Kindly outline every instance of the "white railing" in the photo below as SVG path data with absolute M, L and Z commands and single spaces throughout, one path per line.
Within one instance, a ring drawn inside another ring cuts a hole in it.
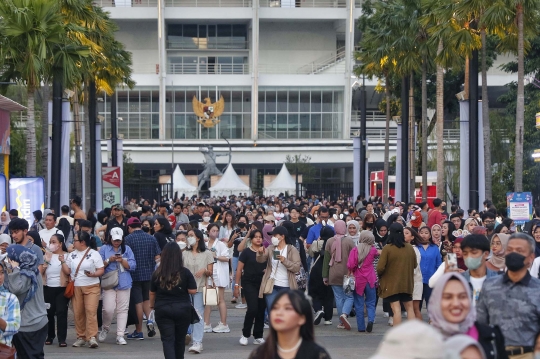
M 345 48 L 343 47 L 337 49 L 335 54 L 328 56 L 323 57 L 301 67 L 299 70 L 302 73 L 316 74 L 328 69 L 339 62 L 345 59 Z
M 205 75 L 208 74 L 231 75 L 245 74 L 249 74 L 249 64 L 200 64 L 196 63 L 190 64 L 168 64 L 168 73 L 173 74 L 190 74 L 194 75 L 201 74 Z
M 346 8 L 346 0 L 283 0 L 260 0 L 260 7 L 288 8 Z
M 252 0 L 166 0 L 164 4 L 168 7 L 252 7 Z
M 249 49 L 249 41 L 238 41 L 228 37 L 224 38 L 182 38 L 178 37 L 175 39 L 171 39 L 167 41 L 167 49 L 172 50 L 205 50 L 209 49 L 213 50 L 217 49 L 222 50 L 242 50 Z
M 366 111 L 366 115 L 367 121 L 385 121 L 386 119 L 386 115 L 378 111 L 368 111 L 370 110 Z M 359 111 L 353 111 L 351 114 L 351 127 L 360 127 L 361 116 L 361 112 Z
M 95 6 L 108 7 L 157 7 L 158 0 L 94 0 L 93 3 Z
M 138 74 L 157 74 L 158 72 L 158 65 L 155 63 L 139 63 L 135 62 L 132 66 L 133 73 Z
M 328 64 L 313 63 L 305 65 L 300 64 L 280 63 L 275 63 L 271 64 L 259 64 L 258 68 L 260 73 L 265 74 L 305 74 L 303 75 L 311 74 L 315 74 L 320 73 L 322 68 Z M 344 73 L 344 70 L 339 68 L 331 66 L 326 69 L 324 69 L 325 73 L 338 74 Z
M 385 140 L 385 132 L 386 132 L 384 128 L 379 129 L 367 128 L 366 133 L 368 139 L 375 140 Z M 443 138 L 448 141 L 459 141 L 460 137 L 459 129 L 444 129 L 444 133 Z M 397 140 L 397 128 L 390 128 L 389 133 L 389 140 Z M 351 128 L 350 133 L 351 137 L 356 137 L 360 135 L 360 130 L 357 128 Z M 434 143 L 434 139 L 430 138 L 429 141 Z

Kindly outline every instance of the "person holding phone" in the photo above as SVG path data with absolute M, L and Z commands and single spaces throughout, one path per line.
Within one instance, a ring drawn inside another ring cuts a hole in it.
M 104 264 L 101 256 L 95 247 L 95 243 L 87 232 L 80 231 L 75 234 L 74 243 L 74 251 L 66 255 L 60 254 L 58 258 L 62 266 L 62 269 L 65 274 L 70 275 L 75 287 L 74 294 L 72 298 L 72 302 L 75 320 L 75 327 L 77 335 L 77 339 L 72 347 L 84 347 L 88 342 L 89 348 L 96 348 L 99 346 L 96 338 L 98 335 L 97 310 L 101 292 L 100 282 L 99 277 L 104 274 Z
M 247 221 L 247 217 L 244 215 L 239 215 L 236 225 L 238 227 L 234 229 L 230 235 L 227 245 L 230 248 L 232 248 L 232 258 L 231 262 L 232 266 L 232 288 L 234 289 L 236 282 L 236 274 L 238 266 L 240 253 L 238 249 L 239 245 L 242 241 L 248 234 Z M 248 307 L 245 303 L 245 298 L 241 297 L 241 303 L 236 306 L 237 309 L 244 309 Z M 234 296 L 233 297 L 231 302 L 234 304 L 238 301 L 238 297 Z

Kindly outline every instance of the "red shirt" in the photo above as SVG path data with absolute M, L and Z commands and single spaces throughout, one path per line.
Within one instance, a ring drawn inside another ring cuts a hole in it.
M 435 209 L 430 212 L 428 216 L 428 224 L 427 224 L 429 228 L 433 228 L 431 227 L 436 224 L 440 225 L 443 218 L 441 213 L 439 210 Z

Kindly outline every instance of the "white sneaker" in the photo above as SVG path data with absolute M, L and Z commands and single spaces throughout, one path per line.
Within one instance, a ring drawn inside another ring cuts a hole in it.
M 116 340 L 116 344 L 119 345 L 127 345 L 127 342 L 123 336 L 117 336 Z
M 346 314 L 342 314 L 339 318 L 339 319 L 341 323 L 347 331 L 351 329 L 350 321 L 349 323 L 348 318 Z
M 389 313 L 387 312 L 383 312 L 383 316 L 387 318 L 389 317 Z
M 265 340 L 262 338 L 256 338 L 255 340 L 254 338 L 253 344 L 256 345 L 260 345 L 265 343 Z
M 247 308 L 247 304 L 239 303 L 241 304 L 238 304 L 234 307 L 237 309 L 245 309 Z
M 332 325 L 332 321 L 330 319 L 329 321 L 325 321 L 324 324 L 325 325 Z
M 198 354 L 200 354 L 202 350 L 202 344 L 200 343 L 194 343 L 189 349 L 188 351 L 191 353 Z
M 394 321 L 393 318 L 394 317 L 389 317 L 388 324 L 389 326 L 393 326 Z
M 269 324 L 265 323 L 264 324 L 263 328 L 265 329 L 269 329 Z
M 205 323 L 204 328 L 204 333 L 210 333 L 212 332 L 212 328 L 211 324 L 207 325 Z
M 340 323 L 340 324 L 337 325 L 337 329 L 345 329 L 345 326 L 344 325 Z
M 248 338 L 247 338 L 243 336 L 242 336 L 239 341 L 240 345 L 245 346 L 249 345 L 248 344 Z
M 216 333 L 229 333 L 230 331 L 230 329 L 228 325 L 224 325 L 223 323 L 219 322 L 217 326 L 212 329 L 213 332 Z
M 76 347 L 82 347 L 86 345 L 86 340 L 82 338 L 78 338 L 74 344 L 71 346 Z
M 97 342 L 95 337 L 91 337 L 89 341 L 88 342 L 90 348 L 98 348 L 99 346 L 98 342 Z
M 104 329 L 99 333 L 98 338 L 99 342 L 103 342 L 105 341 L 109 331 L 108 329 Z

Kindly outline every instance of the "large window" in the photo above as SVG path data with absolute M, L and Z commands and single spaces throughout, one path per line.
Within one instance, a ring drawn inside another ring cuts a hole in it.
M 343 110 L 343 90 L 334 88 L 294 88 L 260 87 L 258 98 L 259 103 L 258 126 L 259 139 L 324 139 L 341 138 L 342 134 Z
M 168 49 L 198 49 L 202 50 L 207 49 L 248 49 L 247 38 L 247 25 L 243 24 L 214 24 L 210 25 L 184 24 L 168 24 L 167 31 Z

